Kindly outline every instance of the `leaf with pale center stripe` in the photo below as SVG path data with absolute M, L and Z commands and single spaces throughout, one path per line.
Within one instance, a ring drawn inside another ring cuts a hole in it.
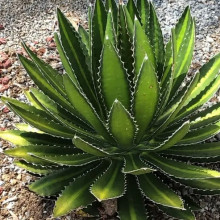
M 100 158 L 89 154 L 65 154 L 67 155 L 57 154 L 57 156 L 55 151 L 53 154 L 38 153 L 34 153 L 30 154 L 38 158 L 61 165 L 76 166 L 81 166 L 95 161 L 100 160 Z
M 126 192 L 124 196 L 119 198 L 117 203 L 118 205 L 118 210 L 120 217 L 121 220 L 145 220 L 147 219 L 146 212 L 144 205 L 144 201 L 140 191 L 137 184 L 136 179 L 135 177 L 131 175 L 127 175 L 126 180 L 127 178 L 127 185 Z
M 146 174 L 138 176 L 138 180 L 140 185 L 141 190 L 143 191 L 144 195 L 155 203 L 174 208 L 180 209 L 184 209 L 183 201 L 181 200 L 179 196 L 175 193 L 159 179 L 154 175 L 150 173 L 148 174 Z
M 69 60 L 64 49 L 60 40 L 60 38 L 56 32 L 54 35 L 54 37 L 56 44 L 57 49 L 59 53 L 60 58 L 62 62 L 64 68 L 69 77 L 71 78 L 76 85 L 78 85 L 78 82 L 73 69 Z
M 76 136 L 73 138 L 73 142 L 76 147 L 87 153 L 97 156 L 102 156 L 100 157 L 107 156 L 108 156 L 108 153 L 103 150 L 96 147 L 91 144 L 90 144 L 82 139 Z
M 160 146 L 156 148 L 156 151 L 163 151 L 173 147 L 173 145 L 174 145 L 180 141 L 188 132 L 190 127 L 190 123 L 188 121 L 186 122 L 175 132 L 163 142 Z
M 199 191 L 199 193 L 201 193 L 205 195 L 220 194 L 220 178 L 213 178 L 203 179 L 195 180 L 197 179 L 191 180 L 187 180 L 179 179 L 175 178 L 175 181 L 180 182 L 180 183 L 190 187 L 194 189 Z
M 122 171 L 127 174 L 139 175 L 152 172 L 155 171 L 155 170 L 150 167 L 150 166 L 146 164 L 140 159 L 140 155 L 138 154 L 129 154 L 125 156 L 124 155 L 125 162 L 125 166 Z
M 106 106 L 109 111 L 115 99 L 118 99 L 128 110 L 130 105 L 130 100 L 129 83 L 127 78 L 126 71 L 124 68 L 119 56 L 116 50 L 109 39 L 107 38 L 104 45 L 103 50 L 100 69 L 100 77 L 101 89 L 104 101 Z
M 104 174 L 95 181 L 91 188 L 91 193 L 100 201 L 115 198 L 121 197 L 124 194 L 125 180 L 124 174 L 121 172 L 123 164 L 122 161 L 119 161 L 115 160 L 114 162 L 113 160 L 110 166 Z
M 111 140 L 110 136 L 107 131 L 107 130 L 95 111 L 95 110 L 89 102 L 88 100 L 83 93 L 80 92 L 80 91 L 67 75 L 64 75 L 63 80 L 64 78 L 64 86 L 66 90 L 67 95 L 70 101 L 73 106 L 83 118 L 87 120 L 93 127 L 96 131 L 104 137 Z
M 68 58 L 72 68 L 74 71 L 76 77 L 82 89 L 86 94 L 91 103 L 93 104 L 97 111 L 99 111 L 99 108 L 95 94 L 95 89 L 94 91 L 92 76 L 86 64 L 86 59 L 80 46 L 79 38 L 80 38 L 79 34 L 74 28 L 71 23 L 70 23 L 59 9 L 57 9 L 57 13 L 60 32 L 60 39 L 66 55 Z
M 90 204 L 95 200 L 95 198 L 89 191 L 91 183 L 95 180 L 96 177 L 106 169 L 106 164 L 101 164 L 101 165 L 90 171 L 84 175 L 78 178 L 69 185 L 63 190 L 61 194 L 58 198 L 55 205 L 54 213 L 54 217 L 62 216 L 62 215 L 66 214 L 72 210 L 81 207 L 85 207 Z
M 23 160 L 19 160 L 21 161 L 15 161 L 14 164 L 19 167 L 23 169 L 27 170 L 27 171 L 35 174 L 44 175 L 51 173 L 59 169 L 62 169 L 62 167 L 50 166 L 42 166 L 42 164 L 35 164 L 29 163 Z
M 154 55 L 153 50 L 150 44 L 150 40 L 148 38 L 145 34 L 143 29 L 138 19 L 135 19 L 134 24 L 135 28 L 134 33 L 134 57 L 135 61 L 134 66 L 135 77 L 137 78 L 142 66 L 144 58 L 147 56 L 153 68 L 156 68 L 156 63 Z
M 160 205 L 158 205 L 159 209 L 166 213 L 168 215 L 172 217 L 177 218 L 181 220 L 196 220 L 195 216 L 191 210 L 187 207 L 186 208 L 185 206 L 186 210 L 181 210 L 177 209 L 164 206 Z
M 144 58 L 140 72 L 138 76 L 135 88 L 134 99 L 134 109 L 135 121 L 136 119 L 139 130 L 138 128 L 137 138 L 136 136 L 137 141 L 140 141 L 144 134 L 145 134 L 146 130 L 153 118 L 157 106 L 159 95 L 159 83 L 158 85 L 156 74 L 149 60 L 148 60 Z
M 129 113 L 121 103 L 117 100 L 115 100 L 111 109 L 109 116 L 109 129 L 114 138 L 117 142 L 118 143 L 118 147 L 122 149 L 127 149 L 132 147 L 136 129 L 134 122 L 134 121 Z
M 44 111 L 37 109 L 34 107 L 18 101 L 14 99 L 10 99 L 2 96 L 2 100 L 7 103 L 8 106 L 21 117 L 27 122 L 33 126 L 43 131 L 51 134 L 57 136 L 59 136 L 67 138 L 71 138 L 74 136 L 72 130 L 68 128 L 63 126 L 52 117 Z
M 194 130 L 190 131 L 183 139 L 178 142 L 178 144 L 190 144 L 204 141 L 205 140 L 212 137 L 220 132 L 220 122 L 216 122 L 218 123 L 208 125 L 204 127 Z
M 52 136 L 47 134 L 42 134 L 34 132 L 29 132 L 14 130 L 8 130 L 4 131 L 0 131 L 0 137 L 5 140 L 10 142 L 15 145 L 22 146 L 27 146 L 32 144 L 37 145 L 37 144 L 42 145 L 42 144 L 47 145 L 53 145 L 68 146 L 72 145 L 71 140 Z
M 186 104 L 187 104 L 194 98 L 202 92 L 206 87 L 212 83 L 212 82 L 216 77 L 219 73 L 220 65 L 220 53 L 214 57 L 213 58 L 209 60 L 209 62 L 204 65 L 199 71 L 200 73 L 200 77 L 199 81 L 197 85 L 192 92 L 190 97 L 187 100 Z
M 54 69 L 49 65 L 37 57 L 34 52 L 29 49 L 25 43 L 22 44 L 22 45 L 25 50 L 29 56 L 30 56 L 32 60 L 36 65 L 43 75 L 47 80 L 56 90 L 59 93 L 63 96 L 65 97 L 66 95 L 63 85 L 62 78 L 61 74 L 56 70 Z
M 158 155 L 154 154 L 149 154 L 141 156 L 153 165 L 157 167 L 162 171 L 168 174 L 169 175 L 185 179 L 197 179 L 214 178 L 219 178 L 220 176 L 220 172 L 206 168 L 201 167 L 193 165 L 189 165 L 185 163 L 176 161 L 162 157 Z
M 206 143 L 186 145 L 178 146 L 174 146 L 173 148 L 165 150 L 163 153 L 171 155 L 176 155 L 186 157 L 201 158 L 205 158 L 216 157 L 220 156 L 220 143 L 218 142 L 214 142 L 212 143 Z
M 173 71 L 174 80 L 173 84 L 172 93 L 173 95 L 179 87 L 187 73 L 192 58 L 194 46 L 195 36 L 195 25 L 190 13 L 189 7 L 187 7 L 184 12 L 176 26 L 172 31 L 173 63 L 174 64 Z
M 94 165 L 98 165 L 96 164 L 91 164 L 81 167 L 81 169 L 78 169 L 78 167 L 74 167 L 64 168 L 60 170 L 54 172 L 40 179 L 35 181 L 31 184 L 30 183 L 29 188 L 30 190 L 35 192 L 42 196 L 50 196 L 61 192 L 64 188 L 66 186 L 71 182 L 77 177 L 81 175 L 89 169 L 91 169 Z
M 74 113 L 75 112 L 74 110 L 67 100 L 52 87 L 44 78 L 43 74 L 42 74 L 34 63 L 28 59 L 18 54 L 19 59 L 21 62 L 23 66 L 29 75 L 38 87 L 47 95 L 56 102 L 58 103 L 69 111 Z

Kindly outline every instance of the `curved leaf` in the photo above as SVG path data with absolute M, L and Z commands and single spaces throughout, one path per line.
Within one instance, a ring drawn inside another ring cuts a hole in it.
M 33 62 L 26 58 L 20 55 L 18 55 L 20 61 L 27 72 L 32 79 L 39 88 L 41 90 L 52 99 L 56 102 L 58 103 L 69 111 L 73 113 L 75 113 L 74 109 L 72 107 L 66 99 L 61 95 L 46 81 L 45 80 L 43 74 L 39 71 L 37 67 Z
M 137 135 L 137 143 L 142 138 L 145 133 L 147 128 L 152 120 L 157 106 L 159 95 L 159 83 L 158 85 L 156 74 L 149 60 L 144 59 L 142 66 L 139 73 L 135 88 L 134 99 L 134 111 L 135 119 L 137 123 L 139 129 Z
M 23 169 L 27 170 L 27 171 L 35 174 L 44 175 L 51 173 L 59 169 L 61 169 L 61 167 L 51 166 L 43 166 L 39 164 L 35 164 L 29 163 L 23 160 L 19 160 L 21 161 L 15 161 L 14 164 L 19 167 Z
M 123 173 L 121 171 L 123 163 L 120 161 L 112 161 L 111 165 L 109 167 L 105 173 L 95 181 L 91 188 L 91 193 L 100 201 L 115 198 L 121 197 L 124 193 L 125 182 L 125 178 Z
M 62 216 L 62 215 L 66 214 L 72 210 L 80 207 L 84 207 L 92 203 L 95 199 L 95 197 L 90 193 L 89 192 L 90 186 L 96 177 L 106 169 L 106 165 L 105 164 L 101 164 L 101 165 L 82 176 L 78 178 L 69 185 L 63 190 L 61 195 L 58 198 L 55 205 L 54 213 L 54 217 Z
M 29 132 L 14 130 L 9 130 L 5 131 L 1 131 L 0 133 L 0 137 L 5 140 L 10 142 L 15 145 L 22 146 L 27 146 L 32 144 L 37 145 L 37 144 L 42 145 L 52 145 L 67 146 L 71 146 L 72 144 L 71 140 L 67 139 L 60 138 L 56 137 L 46 134 L 42 134 L 34 132 Z
M 78 82 L 73 69 L 69 60 L 63 47 L 59 37 L 57 33 L 54 33 L 54 37 L 56 44 L 57 49 L 59 53 L 60 58 L 62 62 L 63 66 L 65 70 L 68 75 L 77 86 L 78 84 Z
M 134 69 L 136 79 L 141 69 L 144 58 L 147 56 L 151 64 L 155 69 L 156 67 L 156 63 L 154 55 L 153 50 L 150 44 L 150 41 L 144 31 L 138 19 L 135 19 L 134 24 L 135 29 L 134 32 L 134 53 L 135 65 Z
M 145 220 L 147 219 L 146 212 L 144 205 L 143 197 L 142 196 L 137 184 L 135 177 L 131 175 L 127 175 L 127 189 L 125 195 L 117 200 L 118 208 L 119 215 L 121 220 Z
M 174 145 L 180 141 L 188 132 L 190 127 L 190 124 L 188 120 L 187 122 L 186 122 L 176 131 L 169 137 L 158 147 L 157 146 L 156 151 L 162 151 L 166 150 L 170 148 L 176 148 L 172 146 Z
M 52 68 L 49 64 L 45 63 L 44 61 L 40 59 L 29 49 L 25 43 L 22 44 L 22 45 L 27 53 L 31 58 L 43 75 L 46 80 L 55 88 L 58 93 L 59 93 L 64 97 L 66 96 L 63 85 L 62 78 L 61 74 L 56 70 Z
M 94 106 L 98 111 L 99 109 L 95 92 L 93 85 L 93 81 L 92 76 L 86 64 L 86 59 L 80 46 L 79 38 L 80 38 L 79 34 L 76 31 L 72 25 L 66 18 L 63 14 L 59 9 L 57 9 L 57 13 L 58 19 L 59 24 L 60 34 L 62 45 L 65 51 L 65 53 L 68 58 L 72 68 L 74 71 L 76 77 L 82 89 L 87 96 L 90 101 Z
M 89 154 L 69 154 L 63 155 L 61 154 L 53 155 L 57 153 L 54 152 L 54 154 L 50 154 L 34 153 L 30 154 L 38 158 L 40 158 L 47 161 L 62 165 L 75 166 L 80 166 L 96 161 L 100 159 L 100 158 L 97 157 Z
M 141 160 L 139 155 L 137 154 L 129 154 L 125 156 L 124 155 L 125 163 L 125 167 L 123 169 L 123 173 L 137 175 L 139 175 L 152 172 L 155 171 L 155 170 L 150 167 L 150 166 L 146 164 Z
M 80 168 L 74 167 L 65 168 L 52 173 L 40 179 L 35 181 L 31 184 L 29 185 L 29 189 L 42 196 L 50 196 L 58 193 L 62 190 L 63 190 L 65 186 L 66 186 L 71 182 L 77 177 L 81 175 L 85 172 L 90 169 L 94 166 L 94 164 L 90 164 Z
M 175 218 L 177 218 L 181 220 L 196 220 L 194 213 L 187 207 L 186 206 L 186 210 L 181 210 L 173 208 L 167 207 L 160 205 L 158 205 L 159 209 L 166 213 L 166 214 Z
M 118 100 L 115 100 L 115 101 L 110 112 L 109 119 L 109 129 L 115 140 L 117 141 L 119 149 L 120 148 L 125 149 L 132 148 L 134 139 L 136 127 L 135 126 L 134 121 L 129 113 L 124 107 Z
M 89 122 L 97 132 L 97 133 L 101 134 L 104 138 L 109 139 L 111 140 L 110 136 L 107 131 L 107 130 L 92 106 L 87 99 L 84 94 L 80 92 L 80 91 L 67 75 L 64 75 L 63 80 L 64 78 L 64 84 L 66 91 L 68 97 L 70 101 L 73 106 L 81 116 Z
M 161 205 L 170 207 L 178 209 L 184 209 L 183 201 L 180 198 L 180 197 L 164 184 L 162 181 L 152 174 L 148 173 L 150 174 L 146 174 L 138 176 L 138 180 L 140 185 L 140 187 L 143 192 L 145 196 L 154 202 Z
M 145 159 L 153 165 L 157 167 L 162 171 L 166 173 L 171 176 L 174 176 L 178 178 L 189 179 L 199 179 L 214 178 L 219 178 L 220 176 L 220 172 L 197 166 L 191 165 L 185 164 L 187 163 L 180 162 L 165 158 L 155 154 L 146 154 L 148 155 L 143 155 L 144 159 Z
M 85 152 L 93 155 L 102 157 L 103 156 L 108 156 L 108 153 L 103 150 L 96 147 L 92 145 L 80 138 L 76 136 L 73 138 L 73 142 L 75 146 Z
M 130 100 L 129 83 L 127 77 L 125 68 L 124 68 L 119 56 L 116 50 L 108 37 L 105 41 L 101 62 L 100 73 L 100 75 L 101 91 L 107 108 L 109 111 L 115 99 L 118 99 L 128 110 L 130 106 Z
M 194 144 L 188 145 L 174 146 L 173 148 L 165 150 L 164 153 L 167 154 L 176 155 L 180 156 L 198 158 L 205 158 L 216 157 L 220 156 L 220 143 L 218 142 L 214 142 L 212 143 L 208 143 Z

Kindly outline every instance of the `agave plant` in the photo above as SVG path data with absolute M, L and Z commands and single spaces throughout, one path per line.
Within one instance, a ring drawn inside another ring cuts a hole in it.
M 214 57 L 197 72 L 189 82 L 185 79 L 192 59 L 195 36 L 195 23 L 188 6 L 172 31 L 170 41 L 164 46 L 163 36 L 153 4 L 145 0 L 136 1 L 129 0 L 127 4 L 120 2 L 118 6 L 114 0 L 107 0 L 105 4 L 100 0 L 96 0 L 93 10 L 89 9 L 89 31 L 80 26 L 77 31 L 58 8 L 57 12 L 60 34 L 55 33 L 56 45 L 65 70 L 63 75 L 40 59 L 24 44 L 23 45 L 30 59 L 19 55 L 20 60 L 27 72 L 38 87 L 25 92 L 29 104 L 2 96 L 3 101 L 27 123 L 17 125 L 17 130 L 0 132 L 0 136 L 18 146 L 4 152 L 19 159 L 14 163 L 30 172 L 44 176 L 29 185 L 29 189 L 43 196 L 57 196 L 54 212 L 55 217 L 64 215 L 74 209 L 87 206 L 95 201 L 100 201 L 117 198 L 119 217 L 124 220 L 147 219 L 148 214 L 145 209 L 144 198 L 153 202 L 163 211 L 169 215 L 181 219 L 195 219 L 193 212 L 196 208 L 192 201 L 187 197 L 181 197 L 167 183 L 175 183 L 192 188 L 195 193 L 208 194 L 220 194 L 220 172 L 199 166 L 198 163 L 220 161 L 220 143 L 203 142 L 220 132 L 220 104 L 215 104 L 209 108 L 201 108 L 215 93 L 219 87 L 220 54 Z

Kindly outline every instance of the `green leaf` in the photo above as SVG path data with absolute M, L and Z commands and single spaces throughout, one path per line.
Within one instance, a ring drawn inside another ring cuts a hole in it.
M 112 17 L 113 17 L 115 32 L 117 29 L 117 22 L 118 12 L 118 8 L 116 3 L 115 0 L 106 0 L 106 11 L 107 11 L 111 10 L 112 12 Z
M 138 176 L 138 180 L 140 185 L 140 187 L 143 192 L 145 196 L 154 202 L 161 205 L 170 207 L 178 209 L 184 209 L 183 201 L 181 200 L 179 196 L 175 193 L 159 179 L 155 176 L 153 174 L 149 173 L 150 174 L 146 174 Z
M 218 123 L 208 125 L 204 127 L 191 131 L 180 141 L 179 140 L 178 144 L 189 144 L 201 142 L 208 139 L 217 134 L 220 132 L 220 122 L 216 122 Z
M 84 175 L 78 178 L 69 185 L 63 190 L 61 195 L 58 198 L 55 205 L 54 212 L 54 217 L 56 217 L 61 216 L 66 214 L 72 210 L 80 207 L 84 207 L 92 203 L 95 199 L 93 195 L 89 192 L 90 186 L 97 176 L 98 175 L 103 172 L 106 168 L 106 164 L 101 164 L 101 165 L 90 171 Z
M 146 164 L 140 159 L 140 155 L 136 154 L 127 154 L 129 155 L 124 156 L 125 162 L 125 167 L 123 169 L 123 173 L 137 175 L 139 175 L 152 172 L 155 171 L 155 170 L 150 167 L 150 166 Z
M 199 179 L 212 178 L 214 177 L 219 178 L 220 176 L 220 172 L 197 166 L 191 165 L 185 164 L 187 163 L 180 162 L 165 158 L 155 154 L 146 154 L 148 155 L 143 155 L 144 160 L 145 159 L 153 165 L 160 169 L 162 171 L 166 173 L 171 176 L 178 177 L 176 178 L 191 179 Z
M 88 170 L 92 168 L 95 164 L 91 164 L 81 167 L 80 169 L 77 167 L 71 167 L 62 169 L 54 172 L 40 179 L 35 181 L 31 184 L 29 185 L 29 189 L 34 192 L 42 196 L 50 196 L 61 192 L 64 188 L 66 186 L 71 182 L 77 177 L 81 175 Z
M 176 117 L 178 113 L 179 113 L 184 105 L 185 102 L 188 97 L 197 84 L 199 77 L 199 73 L 197 73 L 194 77 L 193 79 L 188 86 L 184 91 L 183 94 L 180 90 L 181 95 L 177 97 L 178 98 L 174 100 L 174 104 L 172 104 L 171 108 L 170 108 L 157 120 L 165 119 L 161 126 L 159 126 L 159 127 L 155 133 L 157 134 L 164 130 L 171 122 L 176 121 Z
M 192 197 L 185 195 L 181 197 L 184 199 L 185 204 L 187 204 L 187 207 L 191 208 L 189 209 L 193 211 L 197 211 L 201 210 L 201 207 L 194 201 Z
M 96 73 L 98 72 L 99 62 L 103 44 L 104 44 L 104 40 L 106 24 L 107 20 L 107 13 L 106 11 L 102 0 L 96 0 L 95 5 L 94 12 L 92 20 L 92 45 L 93 64 L 94 68 L 93 69 L 94 75 L 93 77 L 95 82 L 97 79 L 97 75 Z
M 112 14 L 111 8 L 108 13 L 107 20 L 106 28 L 105 32 L 105 36 L 108 36 L 109 43 L 110 41 L 115 48 L 117 44 L 116 41 L 116 36 L 114 24 Z M 106 41 L 106 40 L 107 39 L 103 40 Z
M 156 63 L 154 53 L 152 48 L 150 44 L 150 41 L 144 31 L 138 19 L 135 19 L 134 24 L 135 28 L 134 33 L 134 54 L 135 64 L 134 69 L 136 79 L 138 75 L 139 74 L 144 60 L 146 56 L 146 54 L 151 64 L 155 69 L 156 67 Z
M 181 210 L 177 209 L 164 206 L 160 205 L 158 205 L 159 209 L 166 213 L 168 215 L 181 220 L 196 220 L 196 219 L 193 212 L 187 207 L 186 206 L 186 210 Z
M 76 136 L 73 138 L 73 142 L 75 146 L 85 152 L 93 155 L 102 157 L 104 156 L 108 156 L 108 153 L 101 149 L 96 147 L 91 144 L 90 144 L 82 139 Z
M 25 43 L 22 43 L 22 45 L 27 53 L 31 58 L 32 60 L 38 68 L 41 73 L 42 73 L 45 78 L 56 90 L 59 93 L 63 96 L 65 97 L 66 95 L 64 91 L 64 89 L 62 81 L 62 77 L 60 73 L 56 70 L 52 68 L 49 64 L 45 63 L 44 61 L 40 59 L 30 50 Z
M 127 175 L 127 187 L 125 195 L 117 200 L 118 206 L 119 215 L 121 220 L 145 220 L 147 219 L 146 212 L 144 205 L 143 197 L 142 196 L 137 184 L 135 177 L 131 175 Z
M 162 89 L 161 88 L 160 99 L 161 101 L 158 112 L 158 115 L 162 113 L 167 104 L 167 103 L 169 100 L 170 93 L 172 88 L 173 78 L 173 74 L 172 70 L 173 64 L 173 52 L 172 48 L 171 39 L 167 44 L 165 50 L 165 58 L 164 69 L 163 74 L 161 80 L 161 85 L 160 85 Z
M 107 35 L 106 38 L 104 45 L 102 57 L 101 62 L 100 72 L 100 76 L 101 90 L 105 104 L 109 111 L 115 99 L 118 99 L 128 110 L 130 105 L 130 100 L 129 83 L 127 78 L 126 71 L 123 66 L 122 62 L 116 50 L 112 44 Z
M 39 88 L 41 90 L 52 99 L 56 102 L 58 103 L 69 111 L 74 113 L 74 110 L 67 100 L 54 89 L 44 78 L 43 74 L 40 72 L 35 64 L 26 58 L 20 55 L 18 55 L 19 58 L 23 66 L 29 75 L 35 83 Z
M 172 31 L 173 63 L 174 64 L 173 71 L 174 80 L 173 85 L 172 94 L 178 89 L 184 78 L 185 77 L 192 59 L 195 37 L 195 27 L 194 22 L 191 16 L 189 7 L 187 7 L 184 12 L 176 26 Z
M 197 96 L 208 86 L 209 86 L 219 73 L 220 65 L 220 53 L 214 57 L 199 70 L 200 74 L 200 76 L 199 81 L 197 85 L 192 92 L 190 97 L 187 100 L 186 104 L 187 104 L 193 99 Z
M 128 0 L 128 2 L 126 6 L 129 13 L 132 21 L 134 21 L 134 20 L 136 16 L 139 20 L 139 14 L 136 6 L 134 1 L 132 0 Z
M 159 83 L 158 85 L 156 74 L 150 62 L 145 58 L 142 64 L 139 75 L 138 76 L 135 88 L 134 99 L 134 111 L 135 119 L 137 122 L 138 128 L 139 128 L 136 139 L 137 139 L 137 143 L 142 138 L 146 131 L 149 125 L 152 120 L 155 113 L 158 101 L 159 95 Z
M 97 99 L 95 95 L 95 91 L 93 85 L 93 81 L 91 73 L 90 73 L 86 64 L 86 59 L 80 46 L 79 38 L 80 38 L 79 34 L 76 31 L 72 25 L 66 18 L 63 14 L 59 9 L 57 9 L 57 13 L 59 25 L 61 40 L 63 47 L 68 58 L 70 62 L 71 66 L 82 89 L 87 96 L 90 101 L 98 111 L 99 109 Z
M 30 103 L 30 105 L 31 105 L 40 110 L 45 110 L 45 109 L 39 102 L 36 98 L 31 92 L 30 90 L 26 90 L 28 91 L 24 91 L 24 93 L 26 97 Z
M 27 146 L 22 146 L 6 150 L 4 153 L 10 156 L 14 157 L 18 157 L 23 159 L 30 163 L 39 164 L 44 165 L 51 164 L 51 160 L 50 162 L 44 160 L 46 159 L 43 158 L 39 158 L 41 159 L 31 156 L 34 154 L 47 155 L 47 154 L 51 155 L 55 155 L 63 153 L 64 155 L 65 153 L 68 154 L 79 153 L 79 151 L 77 148 L 71 147 L 56 146 L 46 145 L 29 145 Z
M 132 43 L 133 35 L 133 22 L 127 9 L 123 4 L 119 4 L 118 27 L 118 37 L 117 44 L 118 42 L 119 53 L 121 54 L 121 58 L 127 71 L 129 77 L 132 79 L 134 74 L 133 71 L 133 65 L 134 61 L 132 47 L 133 47 Z
M 110 131 L 114 138 L 117 142 L 118 143 L 118 147 L 124 149 L 128 149 L 132 147 L 133 145 L 134 138 L 136 129 L 133 118 L 131 116 L 129 113 L 121 103 L 117 100 L 115 100 L 111 109 L 109 117 L 109 127 Z
M 34 132 L 30 132 L 14 130 L 9 130 L 5 131 L 1 131 L 0 133 L 0 137 L 5 140 L 10 142 L 15 145 L 22 146 L 27 146 L 32 144 L 37 145 L 37 144 L 42 145 L 52 145 L 67 146 L 71 146 L 72 144 L 71 140 L 67 139 L 60 138 L 56 137 L 46 134 L 42 134 Z
M 143 28 L 147 34 L 149 31 L 149 24 L 150 10 L 150 6 L 149 1 L 143 0 L 138 0 L 137 3 L 137 7 L 140 15 L 141 21 L 141 25 L 142 23 Z
M 107 130 L 92 106 L 89 102 L 89 101 L 85 96 L 84 94 L 80 92 L 80 91 L 67 75 L 64 75 L 63 80 L 64 78 L 64 84 L 66 91 L 68 97 L 71 103 L 76 110 L 82 117 L 83 118 L 88 121 L 97 132 L 98 133 L 108 140 L 110 139 L 111 140 L 110 136 L 107 131 Z
M 59 53 L 60 58 L 63 66 L 65 70 L 68 75 L 76 85 L 79 85 L 73 69 L 69 60 L 63 47 L 59 37 L 57 33 L 54 33 L 54 37 L 56 44 L 57 49 Z
M 88 51 L 89 53 L 89 47 L 90 49 L 89 42 L 89 33 L 82 27 L 84 26 L 79 25 L 78 30 L 80 36 L 83 44 L 87 47 L 86 48 Z
M 176 118 L 176 120 L 179 120 L 185 117 L 193 112 L 194 112 L 198 109 L 210 99 L 218 90 L 220 86 L 219 84 L 220 76 L 220 75 L 218 76 L 198 95 L 193 99 L 185 106 L 183 107 Z
M 38 129 L 50 134 L 63 137 L 66 138 L 72 138 L 74 135 L 72 131 L 66 127 L 62 126 L 62 125 L 55 121 L 55 119 L 45 112 L 34 107 L 18 101 L 4 97 L 2 97 L 2 99 L 10 108 L 12 110 L 21 117 L 27 122 Z
M 173 148 L 169 149 L 164 152 L 166 154 L 176 155 L 180 156 L 198 158 L 205 158 L 216 157 L 220 156 L 220 143 L 218 142 L 214 142 L 212 143 L 208 143 L 194 144 L 188 145 L 174 146 Z
M 156 59 L 157 67 L 157 72 L 160 80 L 163 72 L 164 64 L 164 58 L 165 52 L 164 47 L 163 36 L 162 32 L 154 7 L 150 1 L 150 7 L 149 26 L 149 30 L 147 31 L 146 32 L 151 43 L 154 53 Z
M 57 120 L 64 126 L 67 127 L 72 130 L 73 133 L 79 134 L 85 136 L 95 136 L 94 131 L 90 126 L 83 121 L 81 120 L 77 117 L 71 114 L 61 107 L 54 102 L 41 92 L 36 89 L 32 88 L 31 91 L 32 95 L 43 107 L 47 112 L 48 113 Z
M 60 153 L 58 153 L 54 152 L 53 154 L 49 153 L 48 154 L 42 153 L 36 153 L 30 154 L 38 158 L 61 165 L 76 166 L 80 166 L 96 161 L 100 159 L 101 158 L 88 154 L 69 154 L 63 155 Z
M 156 151 L 163 151 L 172 148 L 172 149 L 176 147 L 172 146 L 174 145 L 180 141 L 188 132 L 190 127 L 190 124 L 188 120 L 187 122 L 186 122 L 176 131 L 169 137 L 158 147 L 157 146 Z
M 39 164 L 38 165 L 30 163 L 29 163 L 23 160 L 19 160 L 21 161 L 15 161 L 14 164 L 19 167 L 24 169 L 27 170 L 27 171 L 35 174 L 44 175 L 51 173 L 59 169 L 61 169 L 61 167 L 49 166 L 43 166 Z
M 199 179 L 198 181 L 197 179 L 191 180 L 187 180 L 179 179 L 175 178 L 175 181 L 180 182 L 180 183 L 195 189 L 198 189 L 206 191 L 211 191 L 215 192 L 216 191 L 220 191 L 220 179 L 218 178 Z
M 91 193 L 100 201 L 115 198 L 121 197 L 124 194 L 125 180 L 124 174 L 121 172 L 123 164 L 122 161 L 112 161 L 111 165 L 109 167 L 105 173 L 99 178 L 94 183 L 91 188 Z
M 41 133 L 41 134 L 45 132 L 39 130 L 35 128 L 34 128 L 28 124 L 24 123 L 15 123 L 15 127 L 19 130 L 26 132 L 32 132 Z
M 220 108 L 217 108 L 216 107 L 218 107 L 218 105 L 216 106 L 215 104 L 215 107 L 215 109 L 212 112 L 210 108 L 207 109 L 209 109 L 209 113 L 208 113 L 203 117 L 196 118 L 196 120 L 195 121 L 191 121 L 191 126 L 190 124 L 191 130 L 192 130 L 200 128 L 208 125 L 213 124 L 219 121 L 220 119 Z M 202 115 L 201 113 L 200 115 Z M 204 115 L 204 112 L 203 113 Z
M 208 117 L 216 114 L 216 116 L 220 108 L 220 103 L 217 103 L 215 104 L 210 107 L 203 109 L 200 110 L 202 111 L 199 111 L 193 114 L 188 116 L 187 118 L 188 118 L 193 124 L 195 120 L 196 121 L 200 122 L 201 119 L 205 119 L 210 118 Z

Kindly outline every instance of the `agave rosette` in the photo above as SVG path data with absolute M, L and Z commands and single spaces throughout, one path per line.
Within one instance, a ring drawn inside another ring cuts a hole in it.
M 220 104 L 215 104 L 210 108 L 199 110 L 215 93 L 219 87 L 220 54 L 214 57 L 198 71 L 190 82 L 185 82 L 185 78 L 192 60 L 195 36 L 195 23 L 187 6 L 176 26 L 172 30 L 170 41 L 164 46 L 163 35 L 153 5 L 145 0 L 137 1 L 137 5 L 131 0 L 126 4 L 121 3 L 117 6 L 114 0 L 107 0 L 105 5 L 101 0 L 97 0 L 94 6 L 89 12 L 89 31 L 80 26 L 77 31 L 58 8 L 57 12 L 60 34 L 55 33 L 56 45 L 66 73 L 61 74 L 36 56 L 24 43 L 23 45 L 30 59 L 19 55 L 20 60 L 27 72 L 38 87 L 25 92 L 30 104 L 23 103 L 13 99 L 2 97 L 4 102 L 28 124 L 18 124 L 18 130 L 0 132 L 0 137 L 18 146 L 4 152 L 9 155 L 18 158 L 15 163 L 19 166 L 42 177 L 29 185 L 29 189 L 43 196 L 58 195 L 53 216 L 61 216 L 78 207 L 86 207 L 96 201 L 118 198 L 118 211 L 121 219 L 136 219 L 140 220 L 148 218 L 144 203 L 145 197 L 153 202 L 167 214 L 180 219 L 195 219 L 193 211 L 195 207 L 188 199 L 182 198 L 163 181 L 164 178 L 195 189 L 197 193 L 208 194 L 220 194 L 220 172 L 197 165 L 186 163 L 189 159 L 193 162 L 215 162 L 220 160 L 220 143 L 203 143 L 220 131 Z

